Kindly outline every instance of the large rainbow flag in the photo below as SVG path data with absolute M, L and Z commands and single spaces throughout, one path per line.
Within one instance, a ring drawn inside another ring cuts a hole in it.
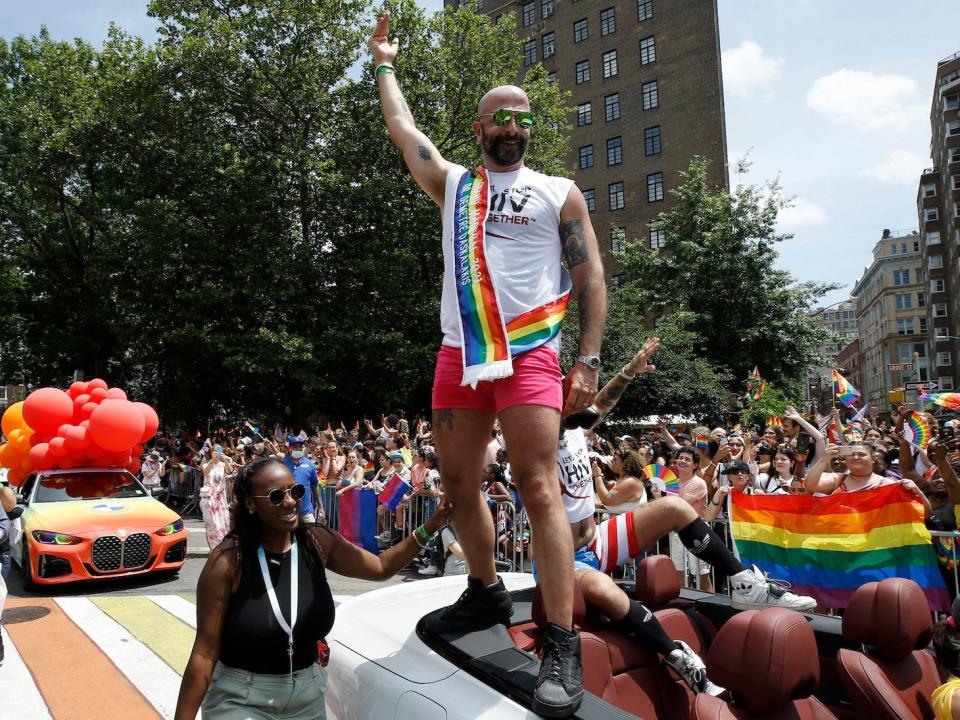
M 746 567 L 753 563 L 772 578 L 789 581 L 794 592 L 814 597 L 822 607 L 845 608 L 854 591 L 862 584 L 891 577 L 904 577 L 915 581 L 923 588 L 932 610 L 947 610 L 949 601 L 929 532 L 923 523 L 923 509 L 912 494 L 897 484 L 866 491 L 819 497 L 799 495 L 745 495 L 739 492 L 732 492 L 732 533 L 740 558 Z
M 339 532 L 346 540 L 375 554 L 379 554 L 379 546 L 376 538 L 377 530 L 377 495 L 371 490 L 355 488 L 339 496 Z

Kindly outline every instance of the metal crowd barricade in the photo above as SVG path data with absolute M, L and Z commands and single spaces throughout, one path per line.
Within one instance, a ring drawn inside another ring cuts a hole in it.
M 335 484 L 320 485 L 319 492 L 320 505 L 323 509 L 326 520 L 326 526 L 333 530 L 339 530 L 339 509 L 338 496 L 336 495 L 337 487 Z
M 175 465 L 168 470 L 166 478 L 166 485 L 164 503 L 169 506 L 174 507 L 180 515 L 185 517 L 194 514 L 199 515 L 199 491 L 203 481 L 202 472 L 188 466 L 183 471 L 179 466 Z

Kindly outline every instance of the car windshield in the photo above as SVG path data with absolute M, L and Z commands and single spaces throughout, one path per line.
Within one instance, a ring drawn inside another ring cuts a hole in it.
M 93 472 L 72 474 L 66 473 L 40 478 L 33 502 L 53 502 L 109 498 L 114 499 L 146 496 L 147 492 L 132 474 L 122 472 Z

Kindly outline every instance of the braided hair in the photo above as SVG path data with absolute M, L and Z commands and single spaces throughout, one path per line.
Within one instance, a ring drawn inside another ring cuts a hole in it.
M 272 456 L 257 459 L 243 467 L 239 472 L 235 481 L 235 492 L 237 503 L 233 513 L 232 526 L 227 536 L 235 538 L 241 554 L 248 553 L 254 556 L 262 542 L 262 529 L 260 519 L 256 512 L 249 512 L 246 507 L 245 500 L 253 496 L 253 482 L 263 469 L 276 465 L 280 465 L 286 468 L 285 464 Z M 323 568 L 323 562 L 317 541 L 302 523 L 298 523 L 294 535 L 300 547 L 308 549 L 305 557 L 311 569 Z

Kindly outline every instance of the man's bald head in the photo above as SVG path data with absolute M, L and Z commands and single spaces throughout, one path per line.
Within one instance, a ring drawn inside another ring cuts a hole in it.
M 489 90 L 481 99 L 478 105 L 478 115 L 487 114 L 501 108 L 529 109 L 530 105 L 527 95 L 523 89 L 514 85 L 502 85 Z

